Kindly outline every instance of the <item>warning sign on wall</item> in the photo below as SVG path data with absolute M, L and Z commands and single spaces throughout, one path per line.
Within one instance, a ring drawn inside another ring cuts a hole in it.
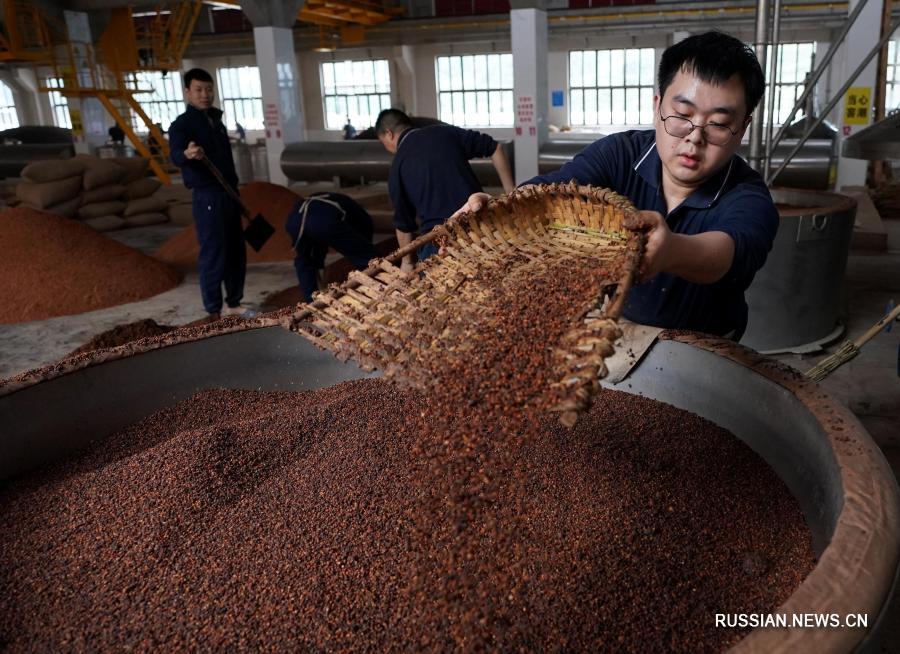
M 82 140 L 84 136 L 84 131 L 81 112 L 79 108 L 68 106 L 68 110 L 70 117 L 72 133 L 76 140 Z
M 865 125 L 869 124 L 871 116 L 871 87 L 852 87 L 846 93 L 844 103 L 844 108 L 843 125 Z

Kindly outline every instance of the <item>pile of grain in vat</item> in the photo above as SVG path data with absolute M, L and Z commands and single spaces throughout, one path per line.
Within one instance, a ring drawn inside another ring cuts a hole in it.
M 158 261 L 111 239 L 78 222 L 20 206 L 0 212 L 0 239 L 3 249 L 0 267 L 0 323 L 14 323 L 85 312 L 140 300 L 168 290 L 178 285 L 182 277 L 180 273 Z
M 175 330 L 175 326 L 160 324 L 152 319 L 143 319 L 129 323 L 117 325 L 92 337 L 89 341 L 77 348 L 66 356 L 70 357 L 100 349 L 116 347 L 136 340 L 165 334 Z
M 275 227 L 275 232 L 259 252 L 247 247 L 247 263 L 256 263 L 293 260 L 295 255 L 290 238 L 284 227 L 291 209 L 301 197 L 283 186 L 262 182 L 252 182 L 240 188 L 240 196 L 252 215 L 261 214 Z M 173 236 L 154 253 L 154 257 L 181 270 L 191 270 L 196 268 L 199 251 L 199 244 L 194 226 L 190 226 Z
M 788 597 L 812 567 L 809 538 L 796 502 L 763 461 L 733 436 L 698 417 L 657 401 L 604 391 L 571 431 L 560 427 L 554 417 L 544 417 L 510 459 L 522 483 L 499 486 L 490 520 L 479 525 L 478 560 L 461 559 L 446 567 L 446 538 L 471 533 L 464 524 L 429 535 L 421 531 L 422 490 L 421 426 L 408 417 L 440 414 L 442 408 L 413 392 L 401 393 L 384 380 L 361 380 L 311 392 L 283 393 L 211 389 L 149 417 L 64 463 L 0 485 L 0 642 L 10 651 L 107 651 L 127 648 L 308 651 L 519 650 L 540 651 L 716 652 L 734 643 L 744 631 L 714 628 L 713 612 L 770 612 Z M 477 593 L 448 596 L 447 588 L 467 589 L 458 579 L 477 568 L 486 572 Z M 447 426 L 466 429 L 466 415 Z
M 0 487 L 0 637 L 13 649 L 184 648 L 381 651 L 433 650 L 720 651 L 740 638 L 742 631 L 715 629 L 712 612 L 771 612 L 795 589 L 814 564 L 802 516 L 791 495 L 764 462 L 731 435 L 702 419 L 656 401 L 605 391 L 570 431 L 541 410 L 552 400 L 542 393 L 555 362 L 552 344 L 614 272 L 551 261 L 524 279 L 503 278 L 480 307 L 444 319 L 449 330 L 472 320 L 483 337 L 473 340 L 468 360 L 426 360 L 436 378 L 426 397 L 383 380 L 355 381 L 308 393 L 208 390 L 131 426 L 76 458 Z

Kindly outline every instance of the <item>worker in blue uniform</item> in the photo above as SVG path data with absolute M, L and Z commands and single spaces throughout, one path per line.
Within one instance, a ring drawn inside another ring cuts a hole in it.
M 450 217 L 470 195 L 483 190 L 468 161 L 473 158 L 490 157 L 506 193 L 512 191 L 515 186 L 509 161 L 501 145 L 488 135 L 474 131 L 443 124 L 412 129 L 410 118 L 398 109 L 387 109 L 380 112 L 375 125 L 376 134 L 388 152 L 395 154 L 389 174 L 389 194 L 395 210 L 394 222 L 399 246 L 403 247 L 411 242 L 416 231 L 422 236 Z M 418 256 L 422 260 L 435 253 L 438 248 L 433 244 L 428 244 L 419 249 Z M 401 267 L 405 272 L 413 268 L 413 260 L 410 254 L 402 260 Z
M 337 193 L 318 193 L 296 203 L 286 222 L 286 228 L 296 253 L 294 263 L 302 297 L 305 302 L 312 302 L 312 294 L 319 288 L 318 273 L 323 268 L 328 249 L 332 248 L 347 258 L 357 270 L 365 269 L 377 253 L 372 243 L 373 231 L 373 222 L 367 211 L 350 197 Z
M 250 317 L 256 313 L 241 306 L 246 272 L 246 253 L 241 224 L 240 208 L 216 179 L 201 160 L 205 157 L 217 168 L 234 190 L 238 192 L 238 182 L 227 132 L 222 120 L 222 111 L 213 106 L 214 92 L 212 77 L 207 71 L 195 68 L 184 74 L 185 93 L 188 104 L 186 111 L 171 124 L 169 131 L 171 159 L 181 170 L 184 184 L 193 191 L 193 215 L 200 248 L 198 266 L 203 305 L 212 320 L 223 314 Z M 225 289 L 224 306 L 222 290 L 223 284 Z
M 687 38 L 664 51 L 660 61 L 654 107 L 654 130 L 621 132 L 594 142 L 558 171 L 533 178 L 524 184 L 569 182 L 610 188 L 628 197 L 640 211 L 638 217 L 649 236 L 639 283 L 631 289 L 622 314 L 633 322 L 661 327 L 690 329 L 739 340 L 747 325 L 748 309 L 744 293 L 767 258 L 778 228 L 779 216 L 764 180 L 736 153 L 765 88 L 764 76 L 753 51 L 738 39 L 720 32 L 709 32 Z M 486 194 L 474 194 L 460 210 L 478 210 L 487 199 Z

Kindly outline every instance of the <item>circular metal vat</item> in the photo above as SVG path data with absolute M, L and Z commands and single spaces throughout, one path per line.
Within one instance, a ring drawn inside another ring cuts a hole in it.
M 851 197 L 825 192 L 775 188 L 771 192 L 780 214 L 780 224 L 773 246 L 763 267 L 756 275 L 746 294 L 749 311 L 748 327 L 740 343 L 764 353 L 789 352 L 805 353 L 818 350 L 821 344 L 837 338 L 844 331 L 839 322 L 841 292 L 856 212 L 856 201 Z
M 696 413 L 731 431 L 768 462 L 796 497 L 810 529 L 818 565 L 776 612 L 790 614 L 866 614 L 868 626 L 856 629 L 755 629 L 732 649 L 736 652 L 851 652 L 875 647 L 883 615 L 887 612 L 900 564 L 900 495 L 894 475 L 877 446 L 849 410 L 816 385 L 789 368 L 728 341 L 684 333 L 664 333 L 628 377 L 613 388 L 659 400 Z M 127 346 L 99 353 L 85 363 L 50 366 L 0 388 L 0 481 L 63 456 L 205 388 L 226 387 L 271 390 L 313 389 L 365 376 L 354 364 L 343 364 L 281 327 L 267 327 L 224 334 L 210 334 L 162 347 L 158 344 Z

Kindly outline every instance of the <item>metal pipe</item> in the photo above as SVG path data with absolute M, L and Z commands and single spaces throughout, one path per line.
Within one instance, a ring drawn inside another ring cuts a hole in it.
M 756 17 L 755 50 L 761 69 L 765 70 L 766 64 L 766 50 L 768 38 L 768 10 L 769 4 L 768 0 L 758 0 Z M 764 116 L 758 112 L 753 115 L 750 138 L 750 150 L 749 163 L 755 170 L 761 170 L 762 150 L 763 122 Z
M 763 164 L 763 177 L 767 178 L 771 169 L 771 161 L 774 150 L 772 143 L 775 118 L 775 98 L 777 87 L 779 54 L 780 50 L 780 26 L 781 0 L 775 0 L 773 24 L 771 36 L 772 50 L 769 65 L 769 78 L 770 82 L 767 109 L 767 118 L 765 148 Z
M 829 102 L 815 122 L 810 126 L 792 150 L 785 158 L 776 172 L 765 179 L 767 184 L 771 184 L 772 180 L 784 169 L 808 139 L 812 133 L 825 119 L 828 114 L 840 100 L 875 55 L 879 53 L 900 24 L 900 18 L 893 23 L 889 29 L 858 66 L 839 90 Z
M 807 98 L 813 91 L 819 79 L 827 68 L 837 51 L 839 45 L 843 42 L 868 0 L 860 0 L 848 17 L 840 34 L 831 45 L 820 63 L 815 69 L 801 96 L 797 99 L 791 112 L 781 126 L 770 144 L 770 148 L 774 150 L 783 137 L 785 131 L 789 126 L 799 108 L 803 106 Z M 771 178 L 767 174 L 767 179 Z M 826 110 L 823 115 L 827 114 Z

